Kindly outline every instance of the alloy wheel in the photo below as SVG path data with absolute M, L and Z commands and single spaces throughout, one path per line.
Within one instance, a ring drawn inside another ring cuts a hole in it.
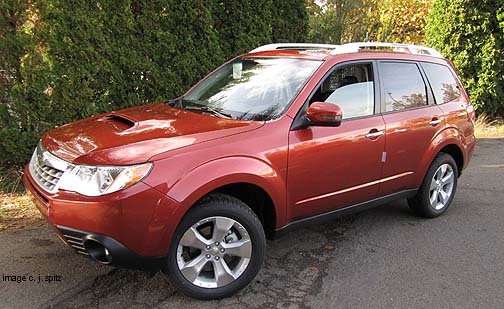
M 213 216 L 201 220 L 196 223 L 186 230 L 179 242 L 177 249 L 177 264 L 180 271 L 186 280 L 197 286 L 205 288 L 219 288 L 227 285 L 238 279 L 245 271 L 250 261 L 252 254 L 252 244 L 248 231 L 238 222 L 230 218 L 219 216 Z
M 429 198 L 431 206 L 436 210 L 440 210 L 446 207 L 453 193 L 454 183 L 455 179 L 454 178 L 455 176 L 452 166 L 446 163 L 439 166 L 435 173 L 431 181 L 429 192 Z

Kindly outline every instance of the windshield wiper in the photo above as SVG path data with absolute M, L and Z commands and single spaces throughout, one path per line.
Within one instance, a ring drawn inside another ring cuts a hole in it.
M 188 100 L 182 99 L 180 103 L 180 108 L 190 111 L 197 111 L 205 113 L 208 113 L 218 117 L 230 119 L 233 119 L 232 115 L 222 112 L 218 110 L 207 105 L 201 105 Z M 192 105 L 187 105 L 190 104 Z
M 198 104 L 191 100 L 183 99 L 185 98 L 181 97 L 180 98 L 173 100 L 167 102 L 166 104 L 174 108 L 205 113 L 208 113 L 215 116 L 222 118 L 230 119 L 234 119 L 231 114 L 225 113 L 218 110 L 209 106 L 205 105 Z
M 165 104 L 171 107 L 176 108 L 181 108 L 182 104 L 183 97 L 181 97 L 171 100 L 165 102 Z
M 190 106 L 188 107 L 184 107 L 183 109 L 190 111 L 200 111 L 202 112 L 211 114 L 215 116 L 228 119 L 232 119 L 233 118 L 230 114 L 224 113 L 210 107 L 206 106 Z

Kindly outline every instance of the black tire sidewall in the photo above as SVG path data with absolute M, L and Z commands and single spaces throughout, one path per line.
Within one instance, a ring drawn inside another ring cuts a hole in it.
M 202 299 L 217 299 L 229 296 L 235 293 L 243 288 L 251 282 L 257 274 L 263 262 L 266 242 L 264 232 L 261 224 L 258 218 L 248 206 L 242 202 L 226 195 L 225 199 L 209 199 L 205 202 L 191 209 L 185 216 L 177 228 L 169 248 L 165 266 L 163 270 L 172 284 L 183 293 L 191 297 Z M 227 217 L 240 223 L 248 232 L 252 245 L 252 255 L 248 265 L 244 273 L 237 279 L 231 283 L 223 287 L 217 288 L 204 288 L 197 286 L 186 280 L 180 271 L 177 262 L 177 248 L 180 240 L 187 229 L 200 220 L 213 216 L 218 216 Z

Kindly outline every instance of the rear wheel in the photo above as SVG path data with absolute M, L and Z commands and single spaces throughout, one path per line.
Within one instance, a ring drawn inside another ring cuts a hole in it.
M 408 200 L 409 205 L 418 215 L 429 218 L 433 218 L 443 214 L 450 205 L 454 197 L 457 185 L 458 173 L 457 165 L 452 157 L 445 153 L 440 153 L 435 159 L 431 165 L 419 190 L 416 196 Z
M 265 236 L 261 223 L 253 211 L 245 204 L 239 200 L 230 196 L 222 194 L 215 194 L 206 198 L 198 205 L 189 211 L 178 226 L 168 253 L 168 259 L 163 270 L 172 284 L 183 293 L 189 296 L 201 299 L 212 299 L 230 296 L 246 286 L 256 275 L 263 261 L 265 249 Z

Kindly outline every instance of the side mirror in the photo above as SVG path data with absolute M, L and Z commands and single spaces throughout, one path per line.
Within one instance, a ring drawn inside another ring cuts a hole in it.
M 309 107 L 307 111 L 307 118 L 312 126 L 340 126 L 342 119 L 342 112 L 339 106 L 337 105 L 324 102 L 313 102 Z

